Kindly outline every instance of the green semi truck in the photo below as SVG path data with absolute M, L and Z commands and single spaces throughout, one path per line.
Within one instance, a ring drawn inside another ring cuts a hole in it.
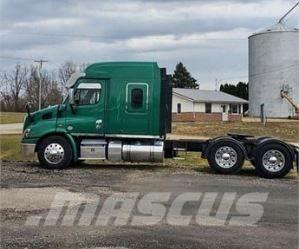
M 298 149 L 294 146 L 274 138 L 266 137 L 255 138 L 250 136 L 235 134 L 215 138 L 203 139 L 183 138 L 175 139 L 168 136 L 171 131 L 171 105 L 172 97 L 171 78 L 166 72 L 166 68 L 159 68 L 156 62 L 108 62 L 106 63 L 96 63 L 87 67 L 84 73 L 76 73 L 71 76 L 68 82 L 68 95 L 62 103 L 31 113 L 29 105 L 26 109 L 28 114 L 24 122 L 22 144 L 23 151 L 25 155 L 36 153 L 42 167 L 53 169 L 61 169 L 67 167 L 73 162 L 84 160 L 102 160 L 140 162 L 161 162 L 166 157 L 172 157 L 180 150 L 201 152 L 203 157 L 208 159 L 209 164 L 217 173 L 234 173 L 240 170 L 245 160 L 250 160 L 255 167 L 258 174 L 263 177 L 274 178 L 285 176 L 291 169 L 294 161 L 298 162 Z

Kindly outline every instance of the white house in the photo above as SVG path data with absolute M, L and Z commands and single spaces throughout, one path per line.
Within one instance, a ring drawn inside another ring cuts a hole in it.
M 175 121 L 238 121 L 242 120 L 243 112 L 243 104 L 247 104 L 249 101 L 228 94 L 223 92 L 210 90 L 187 89 L 179 88 L 173 88 L 172 103 L 172 120 Z

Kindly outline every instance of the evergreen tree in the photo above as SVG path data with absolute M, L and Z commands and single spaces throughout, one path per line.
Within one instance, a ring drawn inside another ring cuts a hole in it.
M 172 79 L 173 87 L 178 88 L 197 88 L 198 86 L 197 82 L 196 84 L 196 79 L 193 78 L 190 73 L 183 64 L 182 62 L 179 62 L 176 66 L 174 73 L 172 76 Z
M 223 86 L 221 83 L 220 90 L 221 91 L 237 97 L 248 100 L 248 83 L 240 82 L 236 85 L 225 83 Z M 248 108 L 248 106 L 246 103 L 244 106 L 244 110 L 245 112 Z

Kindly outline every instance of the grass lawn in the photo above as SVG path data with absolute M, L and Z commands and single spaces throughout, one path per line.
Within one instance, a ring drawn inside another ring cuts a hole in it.
M 228 133 L 233 133 L 246 134 L 256 136 L 267 136 L 276 137 L 286 141 L 299 142 L 299 122 L 294 121 L 292 122 L 282 122 L 268 122 L 265 126 L 258 122 L 174 122 L 172 126 L 172 133 L 180 135 L 188 135 L 208 137 L 213 137 L 220 136 L 224 135 Z
M 3 160 L 12 160 L 16 161 L 31 160 L 35 160 L 32 158 L 25 158 L 22 156 L 21 149 L 21 143 L 20 145 L 21 139 L 21 135 L 0 135 L 0 151 L 1 151 L 0 155 L 0 159 Z
M 9 112 L 0 112 L 0 124 L 4 124 L 19 123 L 23 123 L 26 113 Z
M 170 159 L 165 159 L 163 165 L 176 168 L 186 168 L 201 172 L 205 172 L 207 173 L 212 172 L 208 164 L 207 160 L 200 157 L 200 153 L 192 152 L 179 152 L 178 158 Z M 21 139 L 21 135 L 0 135 L 0 146 L 1 144 L 0 151 L 1 151 L 0 158 L 1 160 L 18 161 L 33 161 L 37 158 L 24 158 L 21 153 L 21 148 L 20 143 Z M 254 167 L 250 163 L 246 161 L 240 173 L 238 174 L 250 176 L 255 176 Z M 288 179 L 297 179 L 297 173 L 294 168 L 286 177 Z M 94 163 L 93 160 L 89 162 Z

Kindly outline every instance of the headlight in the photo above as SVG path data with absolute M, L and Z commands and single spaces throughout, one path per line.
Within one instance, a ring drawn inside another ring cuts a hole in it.
M 25 130 L 23 134 L 23 137 L 27 138 L 30 137 L 31 128 L 30 130 L 29 128 Z

